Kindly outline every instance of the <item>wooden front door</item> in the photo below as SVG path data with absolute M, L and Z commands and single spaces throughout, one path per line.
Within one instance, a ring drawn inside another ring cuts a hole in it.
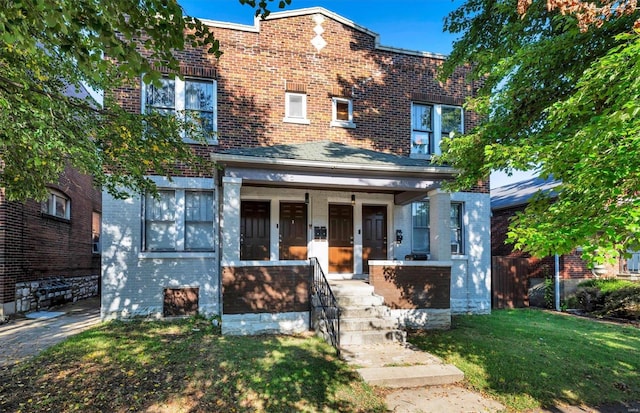
M 362 257 L 363 273 L 368 275 L 369 269 L 368 260 L 383 260 L 387 259 L 387 235 L 386 212 L 386 206 L 363 206 L 362 212 L 363 226 L 363 250 Z
M 328 230 L 329 263 L 329 273 L 353 273 L 353 206 L 349 205 L 337 205 L 333 204 L 329 206 L 329 226 Z
M 242 201 L 241 206 L 240 250 L 240 260 L 270 260 L 270 202 Z
M 297 203 L 281 202 L 280 207 L 279 232 L 279 260 L 307 260 L 307 205 L 303 203 Z

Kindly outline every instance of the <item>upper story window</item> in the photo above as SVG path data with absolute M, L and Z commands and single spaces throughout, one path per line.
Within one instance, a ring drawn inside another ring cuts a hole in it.
M 422 201 L 412 203 L 412 220 L 413 224 L 412 233 L 412 253 L 426 254 L 430 253 L 430 206 L 428 201 Z M 452 202 L 450 206 L 450 227 L 451 237 L 450 241 L 451 249 L 451 253 L 455 255 L 464 253 L 463 234 L 463 203 Z
M 148 251 L 214 251 L 213 191 L 190 190 L 178 189 L 176 190 L 159 190 L 156 199 L 150 194 L 145 195 L 144 210 L 144 227 L 143 250 Z
M 352 101 L 351 99 L 334 97 L 332 100 L 332 120 L 330 125 L 332 126 L 350 128 L 355 128 L 356 125 L 353 122 L 353 116 Z
M 56 190 L 50 189 L 50 192 L 46 200 L 41 203 L 41 213 L 69 220 L 70 218 L 71 206 L 69 198 L 61 192 Z
M 188 120 L 195 122 L 197 127 L 208 138 L 215 141 L 217 129 L 217 85 L 215 80 L 186 78 L 182 80 L 177 77 L 173 79 L 163 77 L 160 81 L 160 86 L 150 85 L 143 85 L 142 111 L 146 113 L 152 111 L 170 115 L 183 116 Z M 185 136 L 185 142 L 193 142 L 189 137 Z
M 448 137 L 452 132 L 459 133 L 463 133 L 463 129 L 464 121 L 462 108 L 458 106 L 451 106 L 436 104 L 429 104 L 413 103 L 411 115 L 411 155 L 423 155 L 440 154 L 440 143 L 443 137 Z
M 285 92 L 285 116 L 283 120 L 285 122 L 305 124 L 310 124 L 310 122 L 307 118 L 307 97 L 306 93 L 301 93 Z

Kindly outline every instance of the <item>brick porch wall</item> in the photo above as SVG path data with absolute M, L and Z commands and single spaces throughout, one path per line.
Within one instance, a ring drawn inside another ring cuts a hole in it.
M 450 309 L 451 267 L 431 267 L 427 265 L 423 266 L 407 266 L 399 265 L 395 266 L 377 265 L 370 265 L 369 281 L 374 287 L 375 293 L 384 297 L 386 305 L 393 309 Z

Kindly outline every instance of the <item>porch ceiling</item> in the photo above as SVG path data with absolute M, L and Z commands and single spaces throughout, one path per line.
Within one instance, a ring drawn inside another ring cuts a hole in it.
M 428 191 L 439 188 L 443 181 L 453 179 L 456 172 L 453 168 L 433 165 L 427 159 L 417 159 L 353 147 L 329 141 L 323 141 L 294 145 L 283 145 L 233 150 L 212 154 L 212 160 L 225 168 L 225 176 L 242 178 L 243 184 L 278 187 L 291 187 L 393 193 L 397 204 L 405 204 L 425 196 Z

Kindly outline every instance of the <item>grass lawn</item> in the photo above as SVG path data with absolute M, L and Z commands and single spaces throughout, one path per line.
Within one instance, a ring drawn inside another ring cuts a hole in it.
M 0 371 L 0 412 L 72 412 L 122 412 L 129 411 L 168 412 L 328 412 L 332 411 L 363 412 L 385 412 L 384 401 L 343 362 L 336 358 L 334 350 L 324 342 L 314 337 L 263 336 L 259 337 L 224 337 L 215 333 L 209 322 L 197 319 L 173 322 L 112 322 L 87 331 L 51 348 L 29 362 L 14 367 L 7 372 Z
M 410 335 L 410 341 L 422 349 L 440 357 L 464 371 L 468 385 L 493 397 L 512 410 L 521 410 L 549 407 L 560 404 L 585 404 L 590 406 L 640 400 L 640 329 L 632 326 L 622 326 L 538 310 L 520 309 L 516 310 L 498 310 L 487 316 L 466 316 L 454 317 L 452 330 L 440 332 L 426 332 Z

